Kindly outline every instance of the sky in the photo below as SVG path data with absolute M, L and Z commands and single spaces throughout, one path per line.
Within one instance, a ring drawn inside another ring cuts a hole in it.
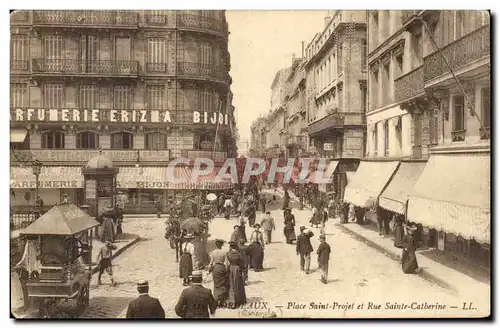
M 276 73 L 279 69 L 291 66 L 293 52 L 297 57 L 301 57 L 302 47 L 301 41 L 305 41 L 306 48 L 316 33 L 321 32 L 328 11 L 277 11 L 243 10 L 241 11 L 226 11 L 226 17 L 229 27 L 229 50 L 231 57 L 231 74 L 233 81 L 231 88 L 233 93 L 233 104 L 236 109 L 236 119 L 241 141 L 250 140 L 250 125 L 258 116 L 268 114 L 270 106 L 270 87 Z

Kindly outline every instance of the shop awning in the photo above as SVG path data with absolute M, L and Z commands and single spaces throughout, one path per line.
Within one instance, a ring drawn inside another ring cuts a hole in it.
M 28 131 L 25 129 L 11 129 L 10 132 L 10 142 L 13 143 L 21 143 L 25 141 Z
M 39 178 L 39 188 L 83 188 L 84 180 L 80 166 L 42 166 Z M 10 167 L 10 187 L 14 189 L 22 189 L 27 188 L 29 189 L 36 188 L 36 179 L 32 169 L 32 167 Z
M 355 174 L 346 187 L 344 195 L 344 201 L 362 207 L 370 207 L 372 203 L 377 201 L 380 194 L 391 178 L 400 163 L 397 161 L 389 161 L 385 162 L 381 161 L 361 161 Z
M 425 168 L 409 194 L 407 214 L 408 220 L 436 230 L 440 230 L 460 236 L 466 239 L 474 239 L 481 243 L 490 243 L 490 186 L 491 182 L 490 175 L 490 154 L 436 154 L 431 156 Z
M 403 215 L 405 215 L 406 209 L 406 205 L 408 198 L 408 194 L 424 169 L 426 163 L 420 162 L 402 162 L 396 171 L 392 179 L 386 188 L 380 196 L 379 201 L 379 206 L 390 211 Z
M 168 189 L 167 171 L 167 167 L 158 167 L 120 167 L 117 177 L 117 188 L 124 189 Z

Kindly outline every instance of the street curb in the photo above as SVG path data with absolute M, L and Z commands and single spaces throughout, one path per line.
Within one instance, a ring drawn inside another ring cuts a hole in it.
M 350 229 L 344 224 L 336 224 L 339 229 L 348 234 L 363 242 L 370 247 L 382 253 L 397 262 L 401 263 L 401 255 L 394 250 L 386 248 L 378 244 L 364 236 Z M 458 288 L 451 285 L 445 280 L 423 269 L 417 275 L 426 280 L 439 286 L 450 290 L 453 292 L 458 294 Z
M 141 240 L 140 236 L 136 235 L 136 237 L 130 241 L 121 248 L 116 251 L 111 257 L 112 260 L 119 256 L 121 253 L 135 244 Z M 98 265 L 97 265 L 92 269 L 91 273 L 92 275 L 99 271 Z

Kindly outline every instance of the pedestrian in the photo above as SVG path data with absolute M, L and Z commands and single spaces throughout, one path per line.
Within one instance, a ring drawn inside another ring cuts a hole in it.
M 266 211 L 266 207 L 267 199 L 265 195 L 262 195 L 260 198 L 260 202 L 262 213 L 265 213 Z
M 396 223 L 395 227 L 395 231 L 394 246 L 398 248 L 404 248 L 404 241 L 403 243 L 404 237 L 404 228 L 403 224 L 404 222 L 404 218 L 400 215 L 398 215 L 394 214 Z
M 228 220 L 230 218 L 232 207 L 233 206 L 231 198 L 228 197 L 225 201 L 224 203 L 224 207 L 225 219 Z
M 122 229 L 123 221 L 123 211 L 119 204 L 116 204 L 115 209 L 115 215 L 114 217 L 116 225 L 116 235 L 118 236 L 122 234 L 123 234 L 123 227 Z
M 188 234 L 183 237 L 183 243 L 181 243 L 181 255 L 179 263 L 179 276 L 183 281 L 183 285 L 185 286 L 189 285 L 189 277 L 193 271 L 193 258 L 195 250 L 193 245 L 191 241 L 194 235 Z
M 134 300 L 129 303 L 126 316 L 127 319 L 165 319 L 165 312 L 159 300 L 156 298 L 149 296 L 149 286 L 148 281 L 142 281 L 137 284 L 137 289 L 140 295 Z
M 114 209 L 112 206 L 108 206 L 104 208 L 104 210 L 103 219 L 101 227 L 101 234 L 100 238 L 101 242 L 104 242 L 108 240 L 112 242 L 114 241 L 114 230 L 113 215 Z
M 162 209 L 162 201 L 161 196 L 158 196 L 155 202 L 155 205 L 157 218 L 159 218 L 161 217 Z
M 229 275 L 228 271 L 226 267 L 227 262 L 226 251 L 221 249 L 225 241 L 220 239 L 215 239 L 216 248 L 210 255 L 210 262 L 208 271 L 212 273 L 214 288 L 213 294 L 218 306 L 222 306 L 228 298 L 229 288 Z
M 283 204 L 282 209 L 284 210 L 289 207 L 290 200 L 290 196 L 287 189 L 285 189 L 284 193 Z
M 238 244 L 240 239 L 243 239 L 241 235 L 241 226 L 239 225 L 234 225 L 233 227 L 233 231 L 230 238 L 230 242 L 235 242 Z
M 256 215 L 256 205 L 255 201 L 252 196 L 249 202 L 249 205 L 247 211 L 248 218 L 249 224 L 251 227 L 255 225 Z
M 323 236 L 325 233 L 325 229 L 326 223 L 328 219 L 328 212 L 325 210 L 323 210 L 323 213 L 321 223 L 321 228 L 320 232 Z
M 36 202 L 36 206 L 40 208 L 44 206 L 44 203 L 40 196 L 41 195 L 37 195 Z
M 250 249 L 241 238 L 239 244 L 239 249 L 243 259 L 244 263 L 243 271 L 242 272 L 245 285 L 247 284 L 248 280 L 248 275 L 250 259 Z
M 330 245 L 326 242 L 326 238 L 324 234 L 319 237 L 320 242 L 320 246 L 319 244 L 317 251 L 318 259 L 318 267 L 321 271 L 321 282 L 327 285 L 328 279 L 329 259 L 331 251 Z
M 217 306 L 217 302 L 214 298 L 210 289 L 203 287 L 202 283 L 203 279 L 202 271 L 193 271 L 190 276 L 191 282 L 191 286 L 183 290 L 175 307 L 175 311 L 178 316 L 184 319 L 209 319 L 211 315 L 215 314 Z
M 223 213 L 224 207 L 225 197 L 224 193 L 219 194 L 217 210 L 218 215 L 221 215 Z
M 329 217 L 335 219 L 336 217 L 337 205 L 335 200 L 333 196 L 332 196 L 329 201 L 328 206 L 328 213 Z
M 407 274 L 415 272 L 417 268 L 419 268 L 415 253 L 417 246 L 417 240 L 414 235 L 418 228 L 414 226 L 406 226 L 407 234 L 403 237 L 404 247 L 402 257 L 402 268 L 403 272 Z
M 105 272 L 110 276 L 111 286 L 116 286 L 116 282 L 114 281 L 112 263 L 112 251 L 118 248 L 108 240 L 100 249 L 97 258 L 98 265 L 99 269 L 98 280 L 98 285 L 102 285 L 102 281 L 101 278 L 103 273 Z
M 313 250 L 310 240 L 313 234 L 308 230 L 306 230 L 305 226 L 301 226 L 300 229 L 301 232 L 297 239 L 296 248 L 297 255 L 301 256 L 300 257 L 300 266 L 301 270 L 306 272 L 306 274 L 310 274 L 310 264 L 311 258 L 310 254 Z
M 240 233 L 240 239 L 244 241 L 246 244 L 247 240 L 246 231 L 245 222 L 242 216 L 240 219 L 239 225 Z
M 243 274 L 244 265 L 244 261 L 241 254 L 237 243 L 233 242 L 229 242 L 230 249 L 227 254 L 227 258 L 229 263 L 229 291 L 228 304 L 230 308 L 235 308 L 241 305 L 246 304 L 246 295 Z
M 265 232 L 264 236 L 265 242 L 266 244 L 270 244 L 272 241 L 272 231 L 276 229 L 275 228 L 274 218 L 270 215 L 270 211 L 267 211 L 265 217 L 261 220 L 261 224 Z
M 296 240 L 295 227 L 295 217 L 292 213 L 292 209 L 287 209 L 284 220 L 284 228 L 283 230 L 286 241 L 287 244 L 291 244 Z
M 263 271 L 264 249 L 265 249 L 263 235 L 260 229 L 260 224 L 255 224 L 254 229 L 255 229 L 252 233 L 250 239 L 250 247 L 251 247 L 250 251 L 251 255 L 252 267 L 255 272 Z

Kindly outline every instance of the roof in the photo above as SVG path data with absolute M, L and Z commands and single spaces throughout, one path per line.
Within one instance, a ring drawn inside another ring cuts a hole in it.
M 20 233 L 22 235 L 55 235 L 70 236 L 99 225 L 99 222 L 94 219 L 89 215 L 77 206 L 71 203 L 63 203 L 54 206 L 47 212 Z

